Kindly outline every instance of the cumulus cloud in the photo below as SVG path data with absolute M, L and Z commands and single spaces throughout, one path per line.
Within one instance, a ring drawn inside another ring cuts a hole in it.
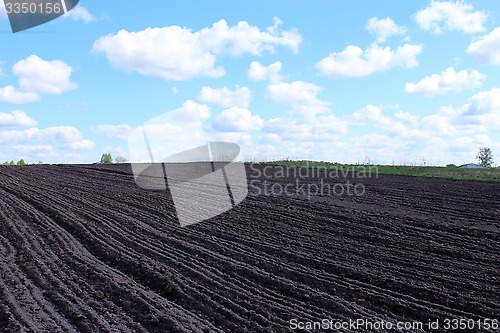
M 147 121 L 139 127 L 133 129 L 128 137 L 129 151 L 129 157 L 132 162 L 147 161 L 151 161 L 151 155 L 154 161 L 160 161 L 174 154 L 200 146 L 205 145 L 209 139 L 204 131 L 202 126 L 203 122 L 210 117 L 210 108 L 206 105 L 187 100 L 181 108 L 162 114 Z M 145 140 L 145 135 L 147 138 L 147 144 Z
M 265 122 L 264 129 L 265 133 L 269 135 L 274 140 L 279 141 L 284 140 L 296 143 L 300 142 L 307 143 L 307 142 L 311 143 L 338 139 L 340 134 L 347 134 L 347 124 L 344 120 L 337 118 L 333 113 L 317 116 L 305 122 L 292 116 L 280 118 L 274 118 Z
M 382 107 L 369 104 L 348 117 L 349 122 L 355 132 L 354 126 L 364 126 L 360 133 L 369 133 L 359 136 L 347 137 L 345 143 L 351 143 L 349 152 L 362 158 L 370 155 L 373 163 L 388 163 L 393 162 L 406 164 L 408 163 L 424 165 L 428 162 L 432 164 L 465 163 L 475 156 L 475 149 L 482 143 L 488 142 L 490 146 L 500 148 L 499 144 L 492 141 L 488 134 L 500 130 L 499 116 L 495 114 L 500 106 L 500 90 L 494 89 L 486 92 L 479 93 L 470 98 L 469 102 L 457 108 L 449 106 L 441 107 L 438 112 L 422 117 L 399 110 L 395 113 L 391 114 L 385 110 L 393 107 Z M 379 129 L 379 134 L 369 127 Z
M 450 122 L 449 118 L 442 115 L 437 114 L 433 114 L 423 118 L 421 122 L 422 126 L 424 126 L 427 131 L 434 133 L 441 133 L 441 135 L 456 135 L 458 132 L 454 126 Z
M 128 125 L 99 125 L 97 126 L 91 127 L 91 131 L 96 134 L 103 134 L 110 138 L 117 138 L 126 141 L 132 129 L 132 127 Z
M 0 112 L 0 128 L 5 127 L 29 127 L 36 126 L 37 122 L 23 111 L 19 110 L 14 110 L 13 112 L 7 113 Z
M 23 104 L 40 100 L 40 94 L 60 94 L 74 89 L 78 86 L 69 79 L 73 71 L 72 67 L 61 61 L 46 61 L 35 55 L 32 55 L 27 58 L 16 63 L 13 67 L 13 73 L 18 79 L 18 88 L 11 86 L 7 86 L 0 88 L 0 102 L 16 104 Z
M 289 47 L 293 52 L 297 52 L 302 39 L 300 34 L 296 30 L 282 31 L 278 28 L 282 22 L 276 18 L 273 26 L 268 28 L 264 31 L 244 21 L 240 21 L 234 26 L 229 27 L 225 20 L 221 20 L 215 23 L 210 27 L 194 32 L 190 29 L 177 26 L 171 26 L 160 28 L 149 28 L 136 32 L 122 30 L 117 33 L 101 37 L 93 45 L 93 51 L 104 53 L 109 61 L 116 67 L 127 72 L 136 72 L 142 75 L 167 80 L 187 80 L 198 76 L 215 77 L 223 76 L 225 72 L 223 68 L 216 66 L 217 57 L 227 55 L 236 57 L 245 54 L 261 55 L 267 52 L 274 52 L 277 46 Z
M 40 152 L 42 151 L 47 152 L 51 152 L 53 151 L 53 147 L 50 145 L 31 145 L 33 146 L 27 145 L 29 146 L 23 145 L 16 145 L 18 146 L 14 146 L 14 149 L 23 151 L 24 152 Z
M 393 20 L 388 17 L 384 19 L 379 19 L 376 17 L 371 17 L 366 25 L 366 29 L 371 33 L 377 37 L 377 42 L 385 42 L 389 38 L 393 36 L 402 35 L 406 34 L 407 30 L 407 27 L 397 25 Z
M 63 16 L 71 19 L 75 21 L 82 21 L 85 23 L 89 23 L 95 20 L 95 19 L 92 14 L 88 11 L 88 9 L 82 6 L 78 5 Z
M 284 117 L 271 119 L 265 122 L 263 130 L 266 138 L 271 138 L 275 141 L 280 141 L 284 139 L 295 142 L 306 141 L 314 142 L 333 139 L 341 133 L 347 133 L 347 122 L 337 118 L 331 111 L 328 103 L 320 99 L 318 95 L 323 89 L 315 84 L 302 81 L 284 82 L 275 82 L 271 81 L 266 88 L 266 98 L 278 104 L 286 105 L 289 108 L 288 115 Z
M 267 79 L 274 82 L 281 81 L 282 77 L 280 74 L 282 64 L 278 61 L 268 66 L 265 66 L 260 63 L 254 60 L 251 64 L 247 74 L 248 79 L 252 81 L 262 81 Z
M 258 143 L 250 156 L 264 156 L 274 159 L 278 156 L 304 158 L 311 156 L 318 159 L 367 163 L 389 163 L 420 165 L 444 165 L 450 163 L 456 164 L 470 162 L 478 146 L 487 146 L 500 149 L 500 144 L 489 134 L 500 130 L 500 118 L 497 113 L 500 108 L 500 88 L 475 94 L 466 104 L 456 108 L 449 106 L 440 108 L 437 113 L 422 117 L 401 110 L 399 106 L 378 106 L 369 104 L 353 113 L 338 119 L 331 113 L 315 117 L 314 122 L 302 122 L 290 116 L 266 121 Z M 348 136 L 342 130 L 342 124 L 348 122 L 352 135 Z M 387 112 L 395 107 L 397 112 Z
M 438 1 L 432 0 L 427 8 L 425 8 L 416 13 L 415 19 L 420 28 L 427 31 L 431 31 L 435 33 L 441 33 L 446 30 L 451 31 L 461 31 L 467 33 L 477 33 L 485 30 L 484 24 L 488 15 L 483 11 L 475 11 L 473 6 L 462 1 Z
M 365 125 L 368 123 L 373 123 L 379 128 L 385 132 L 391 135 L 402 136 L 408 136 L 412 131 L 406 126 L 402 123 L 395 120 L 391 117 L 383 115 L 383 112 L 381 108 L 370 104 L 355 112 L 352 117 L 354 121 L 352 123 L 357 124 Z
M 500 108 L 500 88 L 493 88 L 492 90 L 480 92 L 471 97 L 470 102 L 464 105 L 460 113 L 461 122 L 468 124 L 477 124 L 485 127 L 491 130 L 500 130 L 500 116 L 499 112 Z
M 410 68 L 418 67 L 417 55 L 422 51 L 422 46 L 415 44 L 405 44 L 394 50 L 390 46 L 382 47 L 373 42 L 366 50 L 362 50 L 359 46 L 350 45 L 343 51 L 331 54 L 316 64 L 316 67 L 322 75 L 331 78 L 360 77 L 367 76 L 377 72 L 383 72 L 395 67 Z
M 71 142 L 67 143 L 63 148 L 67 149 L 76 150 L 92 150 L 90 149 L 94 148 L 95 144 L 93 141 L 87 139 L 83 139 L 79 141 Z
M 215 117 L 213 124 L 213 128 L 219 131 L 224 132 L 246 132 L 254 130 L 258 130 L 262 128 L 264 123 L 262 119 L 257 115 L 253 115 L 247 108 L 237 107 L 233 107 L 223 111 Z
M 477 58 L 482 64 L 496 65 L 500 65 L 500 27 L 497 27 L 490 33 L 471 43 L 467 48 L 467 52 Z
M 241 87 L 237 88 L 233 91 L 226 87 L 216 89 L 206 86 L 202 88 L 198 97 L 198 100 L 202 103 L 213 105 L 225 108 L 237 107 L 246 108 L 249 106 L 251 95 L 251 91 L 246 87 Z
M 322 88 L 312 83 L 308 83 L 301 81 L 295 81 L 291 83 L 284 82 L 270 83 L 266 89 L 266 97 L 274 102 L 288 106 L 294 114 L 306 120 L 315 116 L 315 115 L 324 113 L 329 111 L 328 104 L 317 97 L 318 93 L 322 91 Z
M 188 101 L 184 102 L 176 117 L 180 121 L 187 122 L 185 123 L 191 122 L 195 122 L 197 121 L 202 122 L 208 119 L 211 115 L 210 109 L 207 105 L 198 103 L 190 100 L 186 100 Z
M 498 112 L 500 109 L 500 88 L 493 88 L 492 90 L 480 92 L 472 96 L 467 103 L 459 107 L 446 106 L 441 108 L 437 114 L 433 114 L 422 118 L 420 127 L 430 135 L 439 133 L 443 135 L 453 136 L 476 135 L 481 135 L 489 132 L 500 131 L 500 118 Z
M 477 93 L 470 98 L 468 102 L 458 107 L 444 106 L 439 109 L 437 113 L 431 114 L 427 116 L 420 117 L 399 111 L 393 116 L 383 115 L 383 109 L 373 105 L 369 105 L 353 114 L 351 121 L 352 124 L 363 125 L 374 124 L 386 133 L 397 136 L 416 139 L 421 138 L 436 138 L 444 136 L 456 136 L 477 135 L 500 130 L 500 117 L 498 113 L 500 109 L 500 88 L 493 88 L 493 89 Z
M 441 95 L 449 93 L 458 93 L 465 90 L 478 88 L 482 85 L 486 76 L 476 70 L 464 70 L 457 72 L 454 68 L 450 67 L 440 74 L 432 74 L 431 76 L 427 76 L 417 83 L 410 82 L 405 85 L 405 91 L 410 94 L 415 94 L 427 97 L 432 97 L 437 95 Z
M 19 90 L 12 86 L 6 86 L 1 88 L 0 89 L 0 102 L 8 103 L 13 104 L 24 104 L 34 102 L 40 100 L 40 96 L 36 93 L 19 91 Z
M 61 61 L 46 61 L 35 55 L 32 55 L 27 58 L 16 63 L 13 67 L 13 73 L 18 77 L 20 90 L 23 91 L 38 93 L 55 94 L 61 94 L 65 92 L 76 88 L 76 85 L 70 81 L 70 77 L 73 70 L 72 67 Z
M 93 143 L 89 140 L 84 139 L 83 135 L 77 128 L 70 126 L 60 126 L 56 127 L 49 127 L 44 129 L 40 129 L 36 127 L 32 127 L 20 130 L 18 129 L 0 130 L 0 143 L 17 144 L 35 143 L 38 145 L 47 143 L 54 144 L 60 144 L 64 148 L 83 150 L 90 149 L 93 147 Z

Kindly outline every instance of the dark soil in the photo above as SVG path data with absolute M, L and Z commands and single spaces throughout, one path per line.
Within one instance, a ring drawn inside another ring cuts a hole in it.
M 129 165 L 42 165 L 22 167 L 0 167 L 0 332 L 289 332 L 292 318 L 303 322 L 330 319 L 346 321 L 361 318 L 385 322 L 443 320 L 447 318 L 500 319 L 500 183 L 474 182 L 399 176 L 361 177 L 355 174 L 335 178 L 324 173 L 309 173 L 305 178 L 281 177 L 267 168 L 273 179 L 266 178 L 262 173 L 264 166 L 247 167 L 251 186 L 249 196 L 233 210 L 201 223 L 183 228 L 179 226 L 171 197 L 164 191 L 147 191 L 136 186 Z M 285 195 L 271 191 L 267 185 L 296 183 L 331 187 L 338 182 L 364 185 L 364 195 L 339 195 L 319 192 Z

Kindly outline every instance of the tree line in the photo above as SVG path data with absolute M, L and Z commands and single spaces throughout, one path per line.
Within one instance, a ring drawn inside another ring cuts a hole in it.
M 20 160 L 16 162 L 13 160 L 2 163 L 2 165 L 7 166 L 24 166 L 29 164 L 25 162 L 24 159 L 20 159 Z M 40 161 L 36 164 L 44 164 L 42 163 L 44 162 Z
M 491 167 L 493 163 L 493 154 L 491 149 L 487 147 L 479 148 L 476 158 L 481 166 L 486 167 Z M 120 163 L 126 163 L 127 159 L 121 156 L 119 156 L 114 159 L 110 153 L 103 153 L 99 163 L 105 164 Z M 4 162 L 2 165 L 7 166 L 23 166 L 28 164 L 22 159 L 18 160 L 20 161 L 14 162 L 14 160 Z M 43 164 L 43 162 L 39 161 L 38 164 Z

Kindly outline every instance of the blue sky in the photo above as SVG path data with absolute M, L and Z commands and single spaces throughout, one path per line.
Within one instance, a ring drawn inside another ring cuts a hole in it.
M 81 0 L 78 6 L 63 17 L 29 30 L 13 34 L 0 0 L 0 161 L 24 158 L 27 162 L 68 163 L 96 162 L 104 152 L 130 159 L 128 137 L 132 129 L 172 110 L 194 116 L 201 122 L 205 138 L 239 143 L 245 160 L 263 160 L 277 158 L 310 159 L 354 163 L 359 162 L 439 165 L 473 162 L 478 148 L 486 145 L 500 159 L 500 26 L 500 1 L 293 1 L 239 2 L 231 1 L 145 1 L 141 2 Z M 177 123 L 159 129 L 173 143 L 172 151 L 197 144 L 200 140 L 190 126 Z

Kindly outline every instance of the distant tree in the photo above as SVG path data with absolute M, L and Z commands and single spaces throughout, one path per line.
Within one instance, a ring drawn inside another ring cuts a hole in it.
M 493 163 L 493 155 L 491 149 L 487 147 L 481 147 L 483 148 L 479 148 L 476 158 L 479 162 L 480 165 L 484 167 L 490 167 Z
M 45 164 L 41 161 L 39 161 L 38 164 L 40 165 Z
M 102 163 L 109 164 L 113 163 L 113 159 L 110 153 L 106 153 L 102 154 L 100 162 Z
M 12 159 L 11 162 L 8 164 L 11 166 L 15 166 L 16 164 Z
M 124 163 L 128 162 L 126 158 L 122 156 L 117 156 L 115 159 L 115 163 Z
M 25 159 L 20 159 L 17 163 L 18 166 L 25 166 L 26 164 L 27 163 L 23 160 Z

